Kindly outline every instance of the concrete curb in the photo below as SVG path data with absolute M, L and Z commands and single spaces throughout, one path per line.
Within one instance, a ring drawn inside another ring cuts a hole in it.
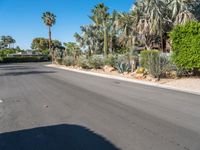
M 119 80 L 129 82 L 145 85 L 151 86 L 153 87 L 157 87 L 165 89 L 172 90 L 180 92 L 190 93 L 191 94 L 200 95 L 200 92 L 198 91 L 196 91 L 185 89 L 182 88 L 182 89 L 175 87 L 167 85 L 160 84 L 158 83 L 154 83 L 146 81 L 142 81 L 135 79 L 131 79 L 123 77 L 120 77 L 112 75 L 98 73 L 92 72 L 81 70 L 74 69 L 68 68 L 64 67 L 66 66 L 61 66 L 55 65 L 49 64 L 51 65 L 44 65 L 47 67 L 55 68 L 69 71 L 85 74 L 90 75 L 106 78 Z

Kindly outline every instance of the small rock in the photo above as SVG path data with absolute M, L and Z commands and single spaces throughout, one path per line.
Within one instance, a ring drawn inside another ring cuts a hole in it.
M 140 79 L 144 79 L 144 74 L 137 74 L 136 73 L 135 78 Z
M 110 66 L 107 66 L 107 65 L 103 67 L 103 71 L 106 72 L 110 72 L 115 71 L 115 68 L 114 68 Z

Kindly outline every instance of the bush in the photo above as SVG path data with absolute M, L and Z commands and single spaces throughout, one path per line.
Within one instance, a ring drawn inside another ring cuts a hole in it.
M 72 66 L 76 65 L 76 62 L 73 56 L 68 56 L 64 59 L 63 64 L 67 66 Z
M 46 61 L 46 58 L 42 56 L 30 56 L 32 57 L 25 56 L 21 57 L 17 56 L 19 57 L 6 57 L 2 59 L 2 63 L 13 63 L 28 62 L 41 62 Z
M 117 56 L 112 54 L 110 54 L 105 58 L 104 59 L 104 65 L 109 65 L 107 66 L 115 67 L 117 60 Z
M 104 64 L 103 60 L 103 56 L 99 55 L 94 55 L 95 56 L 91 56 L 89 59 L 89 65 L 91 68 L 98 69 L 102 68 Z
M 7 57 L 7 55 L 16 53 L 18 51 L 14 49 L 3 49 L 5 50 L 0 50 L 0 57 Z
M 117 60 L 115 66 L 115 67 L 118 71 L 118 72 L 122 73 L 126 72 L 130 72 L 131 71 L 131 67 L 129 55 L 128 54 L 124 54 L 122 55 L 118 55 Z
M 179 69 L 180 68 L 188 70 L 196 70 L 200 69 L 200 23 L 196 22 L 190 22 L 184 25 L 180 25 L 174 28 L 170 34 L 170 37 L 172 41 L 172 47 L 173 51 L 172 60 L 176 65 Z
M 141 66 L 145 68 L 149 74 L 156 78 L 160 78 L 163 74 L 164 76 L 165 74 L 170 68 L 170 61 L 168 56 L 162 53 L 161 53 L 157 50 L 149 50 L 147 51 L 142 51 L 141 54 Z
M 78 66 L 83 68 L 84 69 L 90 69 L 91 68 L 89 64 L 89 60 L 85 57 L 87 56 L 82 55 L 84 56 L 80 56 L 78 59 L 77 64 Z
M 63 59 L 59 58 L 58 59 L 57 57 L 56 62 L 61 65 L 63 64 Z

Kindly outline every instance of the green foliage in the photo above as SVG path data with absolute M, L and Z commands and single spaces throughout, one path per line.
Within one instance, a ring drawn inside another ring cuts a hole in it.
M 172 41 L 173 53 L 172 57 L 172 61 L 176 64 L 177 67 L 185 69 L 195 69 L 195 68 L 199 69 L 200 67 L 200 23 L 194 22 L 190 22 L 185 25 L 180 25 L 174 28 L 172 32 L 170 33 L 170 37 Z
M 17 50 L 13 49 L 3 49 L 5 50 L 0 50 L 0 57 L 5 58 L 3 57 L 7 57 L 7 55 L 17 53 L 15 52 L 19 52 Z
M 2 63 L 14 63 L 29 62 L 40 62 L 47 61 L 47 59 L 45 57 L 41 56 L 34 56 L 28 57 L 22 56 L 24 57 L 6 57 L 2 59 Z
M 63 64 L 67 66 L 72 66 L 76 65 L 76 61 L 73 56 L 68 56 L 64 59 Z
M 140 62 L 142 67 L 144 67 L 148 72 L 148 73 L 154 77 L 159 78 L 166 73 L 167 69 L 168 71 L 170 67 L 170 62 L 169 57 L 164 54 L 162 54 L 157 50 L 151 50 L 147 51 L 142 51 L 141 54 L 141 62 Z
M 140 62 L 141 66 L 147 69 L 149 65 L 149 61 L 151 61 L 148 59 L 153 59 L 151 58 L 156 59 L 159 57 L 159 53 L 161 53 L 157 50 L 147 50 L 149 51 L 145 50 L 141 52 L 140 58 Z
M 104 58 L 104 64 L 112 67 L 115 67 L 115 65 L 117 61 L 117 55 L 109 54 L 108 56 Z
M 89 65 L 90 67 L 95 69 L 99 69 L 103 66 L 104 62 L 103 61 L 103 57 L 100 55 L 94 55 L 90 57 L 89 60 Z
M 78 57 L 81 53 L 81 49 L 80 48 L 76 43 L 72 42 L 67 42 L 69 43 L 64 43 L 65 48 L 66 52 L 66 55 L 71 56 L 75 57 L 74 58 Z
M 80 56 L 78 59 L 77 64 L 78 66 L 83 68 L 84 69 L 90 69 L 91 68 L 89 64 L 89 60 L 85 57 L 87 56 L 82 55 L 84 56 Z

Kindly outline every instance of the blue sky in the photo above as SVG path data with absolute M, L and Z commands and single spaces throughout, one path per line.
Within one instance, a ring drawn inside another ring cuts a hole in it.
M 48 36 L 46 27 L 43 23 L 41 19 L 42 13 L 46 11 L 50 11 L 54 13 L 57 17 L 57 21 L 56 25 L 52 28 L 53 35 L 53 39 L 57 39 L 63 42 L 75 41 L 73 37 L 74 33 L 80 31 L 80 26 L 85 24 L 89 24 L 91 20 L 87 17 L 90 15 L 91 8 L 95 5 L 101 2 L 105 3 L 109 7 L 111 12 L 114 8 L 119 11 L 129 11 L 134 1 L 135 0 L 0 0 L 0 16 L 1 20 L 0 25 L 0 35 L 10 35 L 17 40 L 16 46 L 17 44 L 22 48 L 26 49 L 30 48 L 31 42 L 33 38 L 38 37 L 46 37 Z

